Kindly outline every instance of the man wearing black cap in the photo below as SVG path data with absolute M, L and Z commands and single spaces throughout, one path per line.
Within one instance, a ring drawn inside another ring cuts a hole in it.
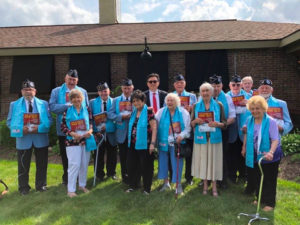
M 144 92 L 146 96 L 146 102 L 147 106 L 152 107 L 155 114 L 160 108 L 162 108 L 163 107 L 165 98 L 168 93 L 164 91 L 158 89 L 160 83 L 160 79 L 159 74 L 155 73 L 152 73 L 148 75 L 147 80 L 147 86 L 150 89 Z
M 229 153 L 228 167 L 229 171 L 229 179 L 236 184 L 237 172 L 239 172 L 239 178 L 245 179 L 246 168 L 245 165 L 245 160 L 241 155 L 243 136 L 244 135 L 242 129 L 245 123 L 247 118 L 250 114 L 249 110 L 247 110 L 246 106 L 247 102 L 250 97 L 245 91 L 240 88 L 242 88 L 241 83 L 241 77 L 238 75 L 234 75 L 231 80 L 229 84 L 230 90 L 227 94 L 231 97 L 235 106 L 236 118 L 235 122 L 228 126 L 229 138 L 228 136 L 229 149 L 228 153 Z
M 93 115 L 93 121 L 94 125 L 95 137 L 100 138 L 104 135 L 104 140 L 101 146 L 97 149 L 98 153 L 98 157 L 96 172 L 96 175 L 99 180 L 103 180 L 105 175 L 104 168 L 104 159 L 105 151 L 107 156 L 106 159 L 106 163 L 107 177 L 111 177 L 113 180 L 117 179 L 116 175 L 117 151 L 117 144 L 115 138 L 115 128 L 116 130 L 115 123 L 111 120 L 107 118 L 107 113 L 111 107 L 113 100 L 110 96 L 110 90 L 108 85 L 105 81 L 98 84 L 97 88 L 99 97 L 91 100 L 89 106 Z M 94 166 L 96 166 L 96 154 L 94 154 Z
M 180 74 L 177 74 L 174 78 L 174 84 L 173 84 L 175 89 L 174 93 L 177 94 L 180 98 L 182 108 L 183 106 L 190 114 L 191 112 L 192 107 L 197 101 L 197 99 L 195 94 L 185 91 L 186 83 L 184 76 Z M 185 178 L 187 183 L 191 185 L 193 184 L 193 178 L 191 174 L 191 170 L 192 156 L 185 158 L 186 165 L 185 166 Z M 190 146 L 192 150 L 193 148 L 193 136 L 195 135 L 190 135 L 190 138 L 187 139 L 187 142 Z
M 69 93 L 73 88 L 80 90 L 84 96 L 84 100 L 82 102 L 83 106 L 88 106 L 88 96 L 86 90 L 82 88 L 77 86 L 78 80 L 78 73 L 76 69 L 72 69 L 67 72 L 65 78 L 65 82 L 63 85 L 56 88 L 52 90 L 49 102 L 50 111 L 57 115 L 56 120 L 56 129 L 59 141 L 60 153 L 62 160 L 63 168 L 64 172 L 62 178 L 62 183 L 67 185 L 68 180 L 68 161 L 66 153 L 65 144 L 66 135 L 61 131 L 61 125 L 63 113 L 66 111 L 71 104 L 69 101 Z
M 16 145 L 18 160 L 18 176 L 19 192 L 23 195 L 27 195 L 31 187 L 29 185 L 29 174 L 32 151 L 33 146 L 36 159 L 36 175 L 35 186 L 37 191 L 46 191 L 47 179 L 48 149 L 49 143 L 48 134 L 52 121 L 52 119 L 47 102 L 36 97 L 35 98 L 36 93 L 35 84 L 28 79 L 23 82 L 21 92 L 23 96 L 16 101 L 10 103 L 10 107 L 7 119 L 7 125 L 10 129 L 11 137 L 16 137 Z
M 223 104 L 224 108 L 225 116 L 227 123 L 226 125 L 228 126 L 234 123 L 236 117 L 235 108 L 233 104 L 233 102 L 230 96 L 229 95 L 224 93 L 223 88 L 222 77 L 220 76 L 214 75 L 209 78 L 210 82 L 214 89 L 214 93 L 213 95 L 216 100 L 221 102 Z M 228 151 L 228 130 L 227 129 L 223 130 L 222 129 L 222 133 L 223 155 L 223 181 L 219 183 L 220 187 L 225 189 L 227 186 L 228 170 L 228 166 L 227 161 L 229 156 Z
M 108 119 L 114 121 L 116 125 L 116 132 L 115 132 L 117 144 L 118 142 L 120 161 L 121 167 L 122 181 L 127 184 L 128 180 L 128 177 L 126 165 L 128 146 L 128 125 L 132 110 L 132 106 L 130 102 L 131 95 L 133 91 L 134 87 L 131 79 L 126 78 L 122 82 L 121 88 L 122 90 L 122 94 L 114 99 L 112 106 L 108 112 Z

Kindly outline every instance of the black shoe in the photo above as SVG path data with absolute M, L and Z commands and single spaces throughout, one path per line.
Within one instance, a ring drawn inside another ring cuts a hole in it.
M 48 190 L 46 186 L 43 186 L 39 188 L 36 188 L 36 191 L 43 192 L 47 191 Z
M 192 179 L 186 181 L 187 184 L 192 186 L 194 183 Z
M 23 190 L 19 192 L 21 193 L 20 194 L 24 196 L 25 195 L 29 194 L 29 190 Z

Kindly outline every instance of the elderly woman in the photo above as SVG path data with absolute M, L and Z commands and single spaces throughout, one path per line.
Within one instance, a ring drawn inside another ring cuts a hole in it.
M 262 162 L 262 167 L 264 174 L 264 178 L 261 201 L 266 206 L 262 209 L 265 211 L 271 211 L 275 206 L 276 190 L 278 170 L 280 160 L 283 154 L 279 144 L 279 133 L 276 121 L 266 114 L 268 106 L 264 98 L 260 96 L 254 96 L 248 101 L 247 106 L 251 113 L 246 122 L 247 133 L 244 137 L 242 152 L 242 156 L 246 156 L 246 164 L 248 168 L 248 178 L 255 182 L 256 195 L 258 195 L 260 180 L 260 172 L 258 166 L 258 162 L 262 156 L 264 158 Z M 257 204 L 256 200 L 254 203 Z
M 212 98 L 213 94 L 213 87 L 208 83 L 203 83 L 200 87 L 200 93 L 201 97 L 199 102 L 194 105 L 191 116 L 192 120 L 191 124 L 194 129 L 194 146 L 192 162 L 192 175 L 197 178 L 201 178 L 203 181 L 203 194 L 206 195 L 208 188 L 208 180 L 212 181 L 212 193 L 214 197 L 218 196 L 216 181 L 221 181 L 223 172 L 223 161 L 222 138 L 221 128 L 226 128 L 226 122 L 225 115 L 222 103 L 216 101 Z
M 131 192 L 138 187 L 140 180 L 140 175 L 142 175 L 143 180 L 144 194 L 149 195 L 151 189 L 153 173 L 154 165 L 153 167 L 154 160 L 153 153 L 156 141 L 157 129 L 156 121 L 154 115 L 152 108 L 148 108 L 146 104 L 145 105 L 146 98 L 145 94 L 141 90 L 137 90 L 132 93 L 131 99 L 131 103 L 133 104 L 134 108 L 129 121 L 128 140 L 128 144 L 129 150 L 127 154 L 127 165 L 129 184 L 129 189 L 125 192 Z
M 166 106 L 160 109 L 156 114 L 156 118 L 158 122 L 158 141 L 159 157 L 158 161 L 159 166 L 158 171 L 158 179 L 164 179 L 164 184 L 160 191 L 171 189 L 168 178 L 168 168 L 169 156 L 171 160 L 172 170 L 172 182 L 174 183 L 178 182 L 177 193 L 182 195 L 183 191 L 182 188 L 181 181 L 183 162 L 182 158 L 179 159 L 179 163 L 177 165 L 177 160 L 175 156 L 174 143 L 175 142 L 179 144 L 184 143 L 184 139 L 189 138 L 191 129 L 190 124 L 190 115 L 184 108 L 180 107 L 180 99 L 177 95 L 173 93 L 169 93 L 165 99 Z M 172 126 L 174 131 L 174 135 L 173 137 Z
M 82 92 L 77 89 L 72 89 L 69 94 L 69 98 L 72 105 L 64 112 L 63 117 L 61 128 L 62 132 L 66 133 L 66 142 L 65 142 L 68 161 L 68 196 L 72 198 L 76 196 L 76 183 L 78 178 L 79 185 L 79 189 L 86 193 L 90 191 L 86 187 L 87 173 L 88 165 L 90 157 L 90 151 L 95 150 L 96 148 L 96 143 L 94 138 L 92 134 L 93 131 L 92 126 L 92 117 L 87 107 L 82 107 L 82 102 L 84 98 Z

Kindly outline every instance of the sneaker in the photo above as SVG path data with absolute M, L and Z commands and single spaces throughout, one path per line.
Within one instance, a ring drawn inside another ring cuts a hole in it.
M 169 181 L 168 183 L 164 183 L 163 187 L 160 189 L 160 192 L 164 191 L 168 189 L 170 190 L 171 188 Z
M 180 184 L 178 184 L 177 190 L 177 194 L 180 194 L 178 195 L 183 194 L 183 192 L 182 185 Z M 176 194 L 176 189 L 175 192 Z

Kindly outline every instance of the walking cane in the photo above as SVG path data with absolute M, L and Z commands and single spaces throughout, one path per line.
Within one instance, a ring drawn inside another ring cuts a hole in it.
M 251 217 L 251 218 L 248 223 L 248 225 L 249 225 L 254 221 L 259 220 L 263 220 L 268 221 L 269 219 L 264 217 L 260 217 L 259 213 L 261 200 L 262 187 L 263 187 L 264 174 L 261 165 L 261 163 L 264 158 L 263 156 L 259 161 L 258 164 L 260 171 L 261 175 L 259 191 L 257 207 L 256 213 L 254 214 L 239 213 L 238 215 L 238 219 L 240 219 L 241 214 L 243 216 Z
M 176 175 L 176 184 L 175 199 L 179 198 L 178 197 L 178 183 L 179 169 L 179 163 L 180 149 L 179 145 L 177 145 L 178 146 L 177 149 L 178 147 L 177 156 L 177 160 Z M 174 147 L 176 146 L 175 144 L 174 143 Z
M 104 134 L 101 134 L 100 140 L 98 144 L 97 144 L 96 159 L 95 158 L 96 162 L 95 161 L 94 175 L 93 186 L 97 185 L 96 184 L 97 167 L 98 165 L 98 157 L 99 149 L 103 142 L 105 137 Z

